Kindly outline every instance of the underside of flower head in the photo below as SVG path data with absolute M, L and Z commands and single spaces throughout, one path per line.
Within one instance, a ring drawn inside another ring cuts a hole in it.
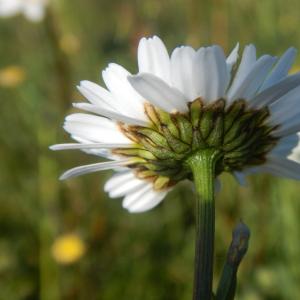
M 67 116 L 64 127 L 78 143 L 72 144 L 53 145 L 52 150 L 79 149 L 85 152 L 103 157 L 110 161 L 73 168 L 62 175 L 62 179 L 102 170 L 112 169 L 118 172 L 105 184 L 105 189 L 111 197 L 124 197 L 123 206 L 133 213 L 147 210 L 160 203 L 172 186 L 184 179 L 192 179 L 192 174 L 185 161 L 195 152 L 210 148 L 216 149 L 220 153 L 216 167 L 216 176 L 224 171 L 232 173 L 240 183 L 243 183 L 245 175 L 263 172 L 300 180 L 300 165 L 295 160 L 294 150 L 299 141 L 298 134 L 300 130 L 300 73 L 288 75 L 296 54 L 295 48 L 288 49 L 279 59 L 270 55 L 256 56 L 256 48 L 252 45 L 246 46 L 239 61 L 238 44 L 227 58 L 219 46 L 203 47 L 196 50 L 188 46 L 176 47 L 170 57 L 162 41 L 157 37 L 141 39 L 138 49 L 138 60 L 139 72 L 134 76 L 118 64 L 109 64 L 102 74 L 107 89 L 88 81 L 81 82 L 78 89 L 90 103 L 75 103 L 74 106 L 89 113 L 77 113 Z
M 154 189 L 159 190 L 169 187 L 184 179 L 192 179 L 191 170 L 185 163 L 186 159 L 195 152 L 210 148 L 217 149 L 221 156 L 216 167 L 216 175 L 225 171 L 229 172 L 240 171 L 247 167 L 263 164 L 266 160 L 266 155 L 276 144 L 278 137 L 272 136 L 272 132 L 279 126 L 268 124 L 269 112 L 267 108 L 253 109 L 247 107 L 247 103 L 243 100 L 236 101 L 226 108 L 224 99 L 220 99 L 215 102 L 207 104 L 199 98 L 189 103 L 189 111 L 185 113 L 167 113 L 149 104 L 145 104 L 145 110 L 150 122 L 148 127 L 128 125 L 123 123 L 119 124 L 121 130 L 133 143 L 131 147 L 111 150 L 113 153 L 132 158 L 132 163 L 127 166 L 132 168 L 138 178 L 153 182 Z

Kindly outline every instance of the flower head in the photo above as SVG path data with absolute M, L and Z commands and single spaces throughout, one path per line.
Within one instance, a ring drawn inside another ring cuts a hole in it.
M 300 164 L 287 158 L 298 143 L 297 133 L 300 129 L 300 107 L 297 103 L 300 91 L 300 73 L 287 75 L 297 52 L 291 47 L 279 58 L 267 55 L 256 58 L 256 48 L 252 45 L 246 46 L 239 62 L 239 44 L 226 59 L 223 51 L 219 46 L 203 47 L 196 50 L 188 46 L 176 47 L 170 57 L 163 42 L 157 36 L 147 39 L 141 39 L 138 49 L 138 63 L 139 71 L 136 75 L 132 75 L 120 65 L 110 64 L 102 74 L 107 89 L 88 81 L 82 81 L 78 88 L 90 103 L 75 103 L 74 106 L 91 113 L 78 113 L 70 115 L 66 118 L 64 127 L 79 144 L 52 145 L 52 150 L 80 149 L 88 153 L 105 157 L 111 161 L 74 168 L 63 174 L 61 179 L 101 170 L 114 169 L 117 173 L 105 184 L 105 189 L 111 197 L 124 197 L 123 206 L 132 212 L 141 212 L 152 208 L 158 204 L 175 184 L 185 179 L 192 179 L 192 174 L 186 163 L 190 155 L 196 151 L 209 148 L 217 149 L 220 155 L 216 168 L 217 175 L 223 172 L 230 172 L 242 183 L 246 174 L 265 172 L 300 180 Z
M 21 13 L 29 20 L 34 22 L 38 22 L 42 20 L 44 16 L 45 12 L 45 7 L 47 4 L 49 0 L 0 0 L 0 16 L 5 17 L 10 17 L 18 14 Z

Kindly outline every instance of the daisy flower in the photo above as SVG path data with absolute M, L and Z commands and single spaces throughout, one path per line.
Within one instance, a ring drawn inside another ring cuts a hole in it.
M 141 212 L 149 210 L 159 204 L 170 190 L 179 182 L 186 179 L 193 179 L 193 174 L 188 165 L 188 159 L 193 153 L 212 148 L 218 152 L 218 161 L 216 165 L 215 178 L 223 172 L 232 173 L 240 184 L 244 184 L 246 174 L 266 173 L 300 180 L 300 165 L 290 157 L 299 140 L 297 133 L 300 129 L 300 73 L 288 75 L 297 51 L 291 47 L 279 58 L 268 55 L 257 57 L 256 48 L 252 45 L 245 46 L 239 60 L 239 45 L 226 57 L 222 49 L 216 45 L 194 49 L 188 46 L 175 47 L 170 57 L 164 43 L 157 37 L 141 38 L 138 48 L 138 73 L 134 75 L 118 64 L 111 63 L 102 73 L 106 89 L 90 81 L 81 81 L 78 89 L 89 102 L 73 104 L 86 113 L 75 113 L 66 117 L 64 128 L 77 143 L 53 145 L 52 150 L 79 149 L 87 153 L 103 157 L 109 161 L 73 168 L 62 175 L 61 180 L 87 173 L 110 169 L 117 171 L 106 183 L 104 189 L 112 198 L 123 197 L 123 207 L 132 212 Z
M 34 22 L 38 22 L 42 20 L 44 16 L 45 12 L 45 8 L 48 2 L 48 0 L 0 0 L 0 16 L 5 17 L 9 17 L 14 16 L 21 13 L 22 14 L 29 20 Z

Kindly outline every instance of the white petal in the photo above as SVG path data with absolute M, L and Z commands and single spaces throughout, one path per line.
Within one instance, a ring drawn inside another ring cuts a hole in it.
M 76 113 L 69 115 L 65 118 L 66 122 L 73 121 L 71 122 L 85 123 L 95 125 L 106 129 L 115 130 L 116 128 L 116 126 L 114 122 L 106 118 L 89 114 L 81 113 Z
M 272 174 L 276 176 L 286 177 L 289 178 L 293 179 L 300 180 L 300 164 L 296 162 L 283 157 L 270 155 L 269 154 L 267 163 L 261 167 L 260 166 L 261 172 L 264 172 Z
M 81 175 L 99 171 L 111 169 L 116 168 L 114 167 L 124 166 L 130 163 L 131 159 L 127 159 L 125 160 L 113 161 L 98 163 L 87 165 L 76 167 L 69 170 L 64 173 L 60 176 L 60 180 L 64 180 L 73 177 L 79 176 Z
M 264 90 L 269 87 L 275 84 L 281 80 L 288 75 L 288 71 L 289 71 L 295 59 L 296 53 L 297 55 L 297 50 L 294 48 L 289 48 L 281 57 L 266 80 L 263 85 L 260 89 L 260 91 Z
M 82 148 L 81 151 L 85 153 L 95 155 L 111 160 L 118 160 L 121 158 L 118 156 L 116 156 L 112 154 L 110 149 L 106 149 L 102 148 L 101 149 L 97 148 L 87 149 L 89 148 Z M 75 135 L 71 135 L 71 138 L 80 143 L 81 144 L 85 144 L 87 145 L 91 143 L 91 141 L 77 136 Z M 92 143 L 95 144 L 97 143 Z M 102 142 L 101 144 L 103 144 Z
M 97 114 L 108 118 L 113 120 L 122 122 L 127 124 L 134 125 L 147 126 L 148 124 L 147 122 L 134 118 L 128 117 L 120 113 L 113 111 L 110 109 L 106 109 L 106 108 L 87 103 L 73 103 L 73 106 L 80 109 Z
M 134 90 L 128 81 L 127 77 L 131 74 L 125 69 L 121 66 L 116 64 L 111 63 L 102 73 L 103 79 L 106 85 L 111 92 L 115 98 L 120 111 L 127 115 L 141 120 L 146 119 L 144 112 L 144 108 L 143 104 L 145 100 Z
M 287 93 L 291 90 L 295 88 L 300 85 L 300 73 L 296 73 L 298 74 L 291 75 L 286 78 L 278 83 L 272 86 L 260 93 L 255 96 L 249 100 L 249 104 L 251 107 L 260 108 L 274 102 Z
M 241 61 L 239 68 L 237 72 L 237 77 L 241 76 L 242 77 L 246 75 L 251 69 L 256 61 L 256 49 L 254 45 L 252 44 L 248 45 L 244 48 L 244 49 Z
M 78 89 L 84 97 L 92 103 L 92 104 L 100 106 L 108 109 L 109 108 L 116 111 L 119 111 L 118 106 L 118 104 L 115 99 L 110 92 L 98 85 L 92 82 L 86 80 L 80 82 L 80 86 L 77 86 Z
M 129 209 L 129 207 L 135 203 L 137 201 L 138 201 L 149 192 L 151 192 L 153 189 L 152 183 L 146 183 L 145 186 L 142 187 L 133 193 L 128 194 L 123 200 L 122 204 L 124 208 Z
M 141 213 L 149 210 L 160 204 L 163 199 L 164 199 L 168 192 L 167 191 L 161 192 L 157 192 L 153 191 L 152 193 L 149 193 L 142 198 L 139 202 L 137 202 L 132 206 L 128 208 L 129 212 L 134 213 Z
M 275 125 L 280 124 L 284 124 L 285 122 L 289 122 L 294 116 L 300 113 L 300 87 L 297 87 L 286 94 L 273 103 L 269 106 L 270 112 L 271 114 L 269 120 Z
M 135 177 L 134 173 L 130 170 L 128 170 L 124 172 L 120 172 L 115 174 L 106 182 L 104 186 L 104 190 L 105 192 L 109 192 L 116 188 L 120 185 L 122 185 L 128 181 L 134 179 Z
M 239 56 L 238 52 L 239 50 L 239 43 L 237 43 L 235 47 L 227 58 L 226 61 L 227 66 L 229 74 L 231 72 L 233 67 L 237 62 Z
M 132 142 L 123 134 L 115 123 L 105 118 L 97 116 L 85 114 L 73 114 L 66 117 L 66 120 L 64 125 L 64 129 L 72 135 L 88 140 L 91 142 L 112 143 L 116 143 L 127 144 Z
M 299 142 L 299 138 L 298 134 L 294 134 L 281 138 L 278 142 L 278 144 L 274 147 L 270 153 L 271 155 L 280 156 L 286 157 L 292 153 L 293 149 L 297 146 Z
M 251 44 L 246 46 L 243 52 L 242 58 L 232 84 L 229 91 L 236 90 L 238 86 L 240 86 L 242 82 L 246 77 L 252 68 L 256 61 L 256 50 L 254 45 Z
M 139 179 L 138 178 L 134 178 L 130 180 L 128 180 L 124 183 L 119 185 L 113 189 L 110 190 L 109 195 L 111 198 L 115 198 L 124 196 L 128 194 L 133 193 L 138 190 L 146 184 L 147 184 L 147 182 Z
M 291 118 L 287 120 L 277 129 L 273 131 L 273 134 L 280 137 L 285 136 L 287 136 L 296 133 L 300 131 L 300 113 L 298 113 Z
M 68 143 L 64 144 L 56 144 L 49 147 L 49 149 L 54 150 L 52 151 L 63 150 L 83 149 L 106 149 L 123 148 L 127 148 L 131 146 L 130 144 L 115 144 L 95 143 L 82 143 L 84 144 L 78 143 Z
M 213 47 L 201 48 L 196 53 L 194 64 L 194 83 L 197 91 L 197 95 L 201 97 L 208 102 L 216 100 L 220 98 L 224 97 L 227 86 L 230 78 L 223 51 L 219 46 L 211 46 Z
M 288 156 L 288 160 L 289 159 L 298 163 L 300 163 L 300 152 L 298 148 L 297 150 L 293 151 L 293 152 L 292 154 Z
M 171 69 L 172 85 L 181 91 L 186 97 L 190 101 L 191 101 L 197 98 L 197 91 L 193 82 L 194 78 L 193 70 L 193 66 L 196 53 L 194 49 L 185 45 L 184 47 L 179 47 L 174 50 L 171 56 Z
M 127 142 L 127 139 L 112 130 L 102 129 L 97 126 L 96 126 L 89 124 L 83 124 L 71 122 L 67 122 L 64 126 L 64 129 L 72 135 L 78 136 L 88 140 L 91 142 L 100 142 L 107 143 L 111 142 L 114 143 L 118 143 Z
M 233 84 L 228 92 L 228 101 L 229 103 L 235 100 L 240 99 L 249 99 L 253 97 L 264 81 L 271 68 L 275 61 L 275 58 L 268 55 L 264 55 L 258 59 L 246 76 L 239 80 L 238 79 L 238 84 Z
M 150 38 L 141 38 L 138 48 L 138 64 L 140 73 L 150 73 L 158 77 L 163 80 L 169 84 L 171 84 L 170 71 L 170 61 L 168 53 L 166 48 L 163 42 L 156 36 Z
M 149 210 L 160 203 L 166 195 L 168 191 L 157 192 L 153 190 L 152 184 L 151 183 L 147 183 L 146 185 L 134 192 L 126 196 L 123 201 L 123 207 L 127 209 L 131 212 L 134 213 L 143 212 Z
M 143 73 L 135 76 L 131 76 L 128 78 L 133 87 L 146 99 L 153 104 L 168 112 L 175 112 L 173 111 L 185 112 L 188 110 L 186 102 L 188 101 L 183 94 L 178 90 L 169 86 L 165 82 L 151 74 L 147 73 Z

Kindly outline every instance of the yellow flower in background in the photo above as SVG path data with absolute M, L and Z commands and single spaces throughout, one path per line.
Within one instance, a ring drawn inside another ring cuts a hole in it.
M 54 258 L 58 263 L 63 264 L 70 264 L 75 262 L 79 260 L 84 254 L 86 249 L 84 243 L 80 237 L 76 234 L 73 233 L 69 234 L 65 234 L 58 237 L 53 243 L 51 251 Z
M 9 88 L 18 86 L 19 85 L 25 81 L 26 75 L 25 71 L 22 67 L 14 65 L 12 65 L 1 69 L 0 70 L 0 86 L 5 87 L 9 87 Z
M 60 48 L 67 54 L 72 54 L 77 53 L 80 49 L 80 41 L 78 37 L 75 35 L 70 33 L 62 36 L 59 42 L 60 44 Z

